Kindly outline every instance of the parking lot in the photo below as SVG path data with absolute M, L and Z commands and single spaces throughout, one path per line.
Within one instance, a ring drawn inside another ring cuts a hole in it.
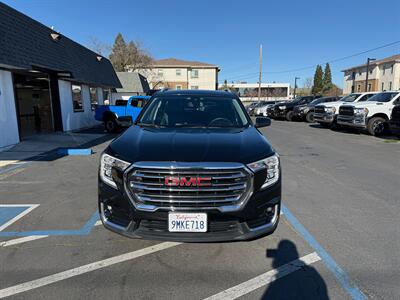
M 128 239 L 105 230 L 98 221 L 97 208 L 97 172 L 99 155 L 110 141 L 93 146 L 94 154 L 87 156 L 57 156 L 32 162 L 0 174 L 0 203 L 10 205 L 14 209 L 23 204 L 29 212 L 20 214 L 0 231 L 0 298 L 9 297 L 15 299 L 206 299 L 232 299 L 241 297 L 245 299 L 361 299 L 365 298 L 400 299 L 400 272 L 400 248 L 399 197 L 400 143 L 388 143 L 385 139 L 359 134 L 338 132 L 322 128 L 318 125 L 294 122 L 274 121 L 272 126 L 261 130 L 281 155 L 283 175 L 283 211 L 278 229 L 273 235 L 249 242 L 200 244 L 164 242 Z

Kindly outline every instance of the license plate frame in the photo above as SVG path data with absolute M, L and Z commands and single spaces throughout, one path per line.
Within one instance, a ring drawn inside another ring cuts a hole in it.
M 197 213 L 173 212 L 168 213 L 168 232 L 197 233 L 202 233 L 207 232 L 208 228 L 208 217 L 207 213 Z

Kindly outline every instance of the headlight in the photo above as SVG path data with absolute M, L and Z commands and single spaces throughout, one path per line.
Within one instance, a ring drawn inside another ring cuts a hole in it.
M 279 166 L 280 162 L 278 153 L 274 155 L 264 159 L 247 165 L 254 173 L 261 170 L 266 169 L 267 169 L 267 176 L 265 181 L 261 187 L 261 189 L 263 189 L 276 183 L 279 179 L 280 174 L 279 173 Z
M 355 108 L 354 110 L 354 114 L 357 115 L 367 115 L 369 111 L 367 108 Z
M 285 106 L 279 106 L 278 108 L 282 110 L 283 110 L 287 107 Z
M 107 154 L 103 154 L 101 157 L 100 168 L 100 176 L 103 181 L 104 182 L 114 188 L 117 189 L 116 183 L 114 181 L 112 175 L 112 169 L 113 167 L 118 169 L 122 171 L 122 172 L 126 170 L 130 165 L 130 163 L 121 160 L 111 156 Z
M 335 113 L 336 112 L 336 108 L 334 107 L 326 107 L 325 111 L 326 109 L 326 112 L 331 113 Z

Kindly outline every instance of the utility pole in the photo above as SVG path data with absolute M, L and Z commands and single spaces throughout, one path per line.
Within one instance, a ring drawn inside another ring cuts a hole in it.
M 297 82 L 298 79 L 301 79 L 299 77 L 295 77 L 294 91 L 293 95 L 293 99 L 297 98 L 296 97 Z
M 367 60 L 366 75 L 365 88 L 365 92 L 369 91 L 368 90 L 368 84 L 369 72 L 369 68 L 370 62 L 376 60 L 375 58 L 369 58 L 368 56 Z
M 258 101 L 260 101 L 261 95 L 261 89 L 262 73 L 262 46 L 260 43 L 259 63 L 260 67 L 259 75 L 259 79 L 258 96 Z

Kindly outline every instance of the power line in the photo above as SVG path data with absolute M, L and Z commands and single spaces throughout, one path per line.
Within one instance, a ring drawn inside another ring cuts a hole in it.
M 384 48 L 395 45 L 400 43 L 400 40 L 393 42 L 383 45 L 370 49 L 356 53 L 342 57 L 326 61 L 326 63 L 333 63 L 345 60 L 354 57 L 361 55 L 378 50 Z M 321 62 L 320 64 L 316 64 L 298 68 L 280 71 L 271 71 L 263 72 L 263 74 L 279 74 L 296 72 L 314 68 L 318 65 L 321 65 Z M 258 72 L 254 72 L 252 73 L 242 74 L 235 78 L 236 80 L 241 79 L 245 79 L 250 78 L 255 76 L 259 73 Z M 229 79 L 232 80 L 232 78 Z

